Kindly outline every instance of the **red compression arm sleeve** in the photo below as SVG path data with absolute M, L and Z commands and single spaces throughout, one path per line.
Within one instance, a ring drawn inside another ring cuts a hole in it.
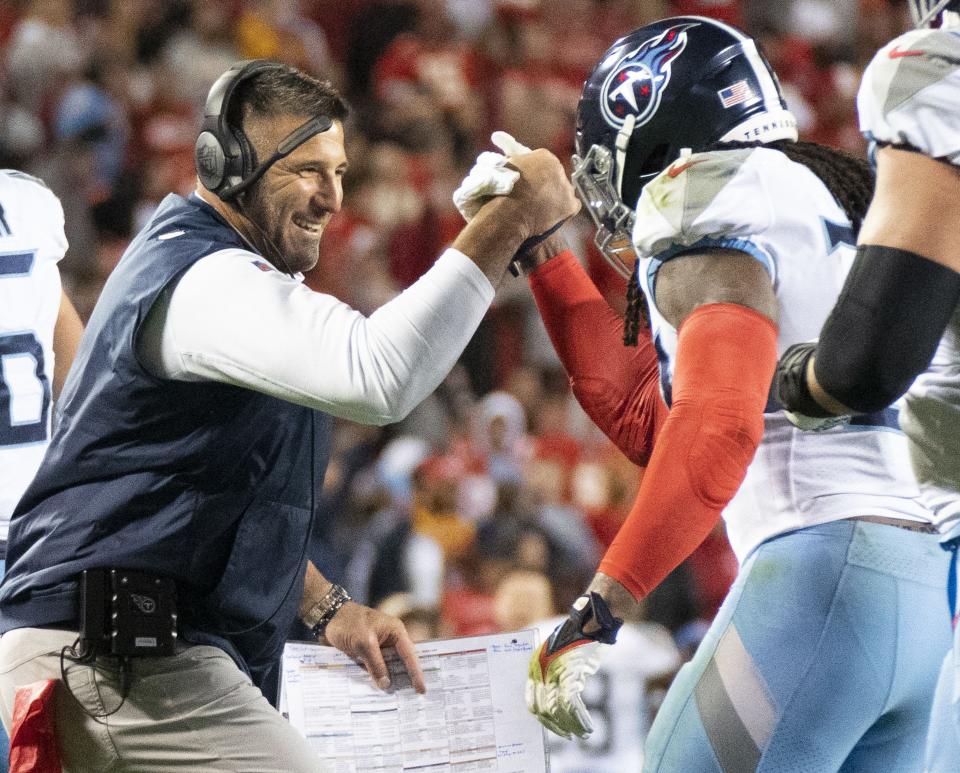
M 671 411 L 661 431 L 633 507 L 598 569 L 619 582 L 637 598 L 643 598 L 702 542 L 740 486 L 762 436 L 764 410 L 777 359 L 777 328 L 768 318 L 744 306 L 724 303 L 700 306 L 680 326 Z
M 574 255 L 568 250 L 535 269 L 530 276 L 530 285 L 541 315 L 554 347 L 569 377 L 574 394 L 586 413 L 629 459 L 640 466 L 647 465 L 657 431 L 666 419 L 668 410 L 660 395 L 658 362 L 654 348 L 648 336 L 642 335 L 637 347 L 626 347 L 622 341 L 623 319 L 610 308 Z

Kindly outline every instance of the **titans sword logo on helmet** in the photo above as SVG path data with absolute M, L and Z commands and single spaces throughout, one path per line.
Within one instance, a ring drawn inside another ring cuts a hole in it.
M 606 121 L 616 128 L 622 127 L 628 114 L 635 116 L 635 126 L 642 126 L 656 113 L 663 93 L 670 81 L 672 62 L 683 52 L 687 44 L 686 30 L 697 25 L 696 23 L 685 23 L 668 28 L 658 35 L 645 41 L 625 56 L 619 66 L 612 70 L 602 88 L 601 109 Z

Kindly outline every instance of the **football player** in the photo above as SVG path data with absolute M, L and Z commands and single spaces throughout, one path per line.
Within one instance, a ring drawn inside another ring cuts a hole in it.
M 647 740 L 645 770 L 920 770 L 928 712 L 939 666 L 935 648 L 950 639 L 937 586 L 947 569 L 928 511 L 921 505 L 895 410 L 878 411 L 823 433 L 802 433 L 768 395 L 778 353 L 816 335 L 839 294 L 874 183 L 868 165 L 823 147 L 800 142 L 776 79 L 752 40 L 729 26 L 699 17 L 677 17 L 643 27 L 614 43 L 587 80 L 578 110 L 574 181 L 597 226 L 599 247 L 631 279 L 626 338 L 640 341 L 637 350 L 624 349 L 617 339 L 618 321 L 572 256 L 550 240 L 526 262 L 539 306 L 580 400 L 597 424 L 646 471 L 635 505 L 586 592 L 531 661 L 527 704 L 548 728 L 562 735 L 589 736 L 593 725 L 581 695 L 605 644 L 614 644 L 621 619 L 694 549 L 722 515 L 742 570 L 700 648 L 672 685 Z
M 67 250 L 63 211 L 58 198 L 38 179 L 15 170 L 0 170 L 0 549 L 4 558 L 10 516 L 18 500 L 37 470 L 50 439 L 52 399 L 59 391 L 73 358 L 82 332 L 82 323 L 62 288 L 57 265 Z
M 960 1 L 915 0 L 909 4 L 917 28 L 895 39 L 878 52 L 865 72 L 858 99 L 861 129 L 874 146 L 878 180 L 874 197 L 859 237 L 856 261 L 839 300 L 815 342 L 796 344 L 785 353 L 778 370 L 777 394 L 782 403 L 802 419 L 857 414 L 884 408 L 906 392 L 900 423 L 910 441 L 910 453 L 924 499 L 954 556 L 949 587 L 955 588 L 956 549 L 960 534 L 960 234 L 956 226 L 960 213 Z M 956 659 L 948 655 L 938 687 L 928 752 L 929 770 L 955 770 L 960 750 L 958 741 Z M 956 593 L 951 591 L 950 608 L 956 614 Z
M 52 399 L 64 381 L 83 328 L 73 306 L 62 289 L 57 265 L 67 250 L 62 206 L 56 196 L 39 180 L 16 170 L 0 170 L 0 577 L 4 574 L 7 534 L 13 509 L 38 469 L 50 439 Z M 6 770 L 6 735 L 0 730 L 0 770 Z

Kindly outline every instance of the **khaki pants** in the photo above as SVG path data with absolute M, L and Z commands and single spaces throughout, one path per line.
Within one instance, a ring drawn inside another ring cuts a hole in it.
M 87 771 L 94 773 L 153 773 L 197 771 L 238 772 L 315 773 L 325 767 L 304 738 L 273 708 L 223 650 L 208 646 L 187 646 L 175 656 L 132 658 L 127 698 L 117 712 L 98 720 L 85 713 L 60 681 L 55 692 L 56 730 L 64 773 Z M 44 629 L 16 629 L 0 637 L 0 717 L 9 730 L 16 687 L 39 680 L 60 679 L 60 648 L 73 643 L 77 633 Z M 95 667 L 64 661 L 70 688 L 84 709 L 100 715 L 114 710 L 121 701 L 120 673 L 113 658 L 99 658 Z

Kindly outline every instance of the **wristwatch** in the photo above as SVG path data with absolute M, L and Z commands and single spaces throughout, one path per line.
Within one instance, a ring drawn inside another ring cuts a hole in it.
M 323 635 L 328 624 L 345 603 L 351 601 L 351 597 L 343 587 L 334 583 L 319 601 L 312 606 L 302 618 L 303 623 L 310 629 L 312 634 L 318 638 Z

